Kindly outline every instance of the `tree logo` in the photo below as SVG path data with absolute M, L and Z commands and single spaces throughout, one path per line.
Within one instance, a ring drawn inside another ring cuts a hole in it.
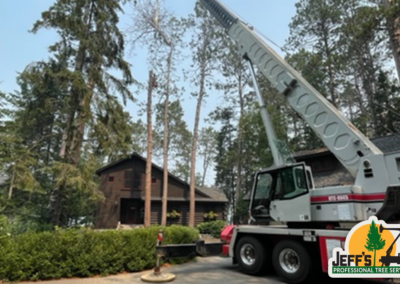
M 329 276 L 333 278 L 348 278 L 352 277 L 357 278 L 400 278 L 400 250 L 398 253 L 396 243 L 400 236 L 400 225 L 387 225 L 384 221 L 380 221 L 375 217 L 370 217 L 369 220 L 361 222 L 352 228 L 346 238 L 345 249 L 339 248 L 334 248 L 332 256 L 329 260 Z
M 384 248 L 386 242 L 387 241 L 383 240 L 378 228 L 375 223 L 373 219 L 372 221 L 369 230 L 367 238 L 367 245 L 365 245 L 365 248 L 370 252 L 374 252 L 374 265 L 373 265 L 375 268 L 376 253 L 377 249 L 378 251 Z

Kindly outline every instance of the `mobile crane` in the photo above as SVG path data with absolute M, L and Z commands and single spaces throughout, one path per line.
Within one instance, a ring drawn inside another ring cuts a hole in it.
M 236 16 L 218 0 L 199 0 L 218 21 L 238 47 L 239 52 L 248 62 L 262 107 L 264 103 L 258 89 L 253 66 L 280 92 L 287 102 L 310 127 L 355 179 L 354 185 L 319 188 L 314 188 L 311 170 L 303 163 L 285 163 L 274 143 L 274 133 L 265 108 L 261 108 L 263 118 L 275 164 L 271 167 L 256 172 L 252 191 L 249 211 L 251 220 L 258 225 L 244 225 L 227 227 L 221 234 L 221 239 L 224 243 L 222 253 L 237 262 L 243 271 L 249 274 L 258 274 L 266 271 L 273 265 L 278 274 L 290 283 L 299 283 L 304 281 L 322 266 L 322 271 L 327 272 L 329 259 L 334 247 L 343 247 L 345 239 L 350 229 L 354 224 L 374 216 L 387 222 L 398 220 L 400 212 L 400 152 L 384 154 L 295 70 L 264 42 L 254 29 Z M 207 251 L 201 245 L 197 245 L 197 255 L 207 255 Z M 270 221 L 280 222 L 282 225 L 261 225 Z M 163 256 L 174 256 L 164 246 Z

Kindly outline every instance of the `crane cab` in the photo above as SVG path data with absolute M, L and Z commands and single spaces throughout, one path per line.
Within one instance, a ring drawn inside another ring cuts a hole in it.
M 251 218 L 258 220 L 288 222 L 307 222 L 311 221 L 310 190 L 313 186 L 312 176 L 310 170 L 306 168 L 305 163 L 299 163 L 278 167 L 273 167 L 256 173 L 251 197 L 250 208 Z

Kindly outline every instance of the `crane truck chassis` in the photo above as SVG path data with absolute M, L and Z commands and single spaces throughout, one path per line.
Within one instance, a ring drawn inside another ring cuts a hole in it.
M 221 234 L 221 242 L 213 243 L 205 243 L 203 239 L 193 244 L 165 245 L 157 246 L 157 254 L 163 258 L 168 259 L 191 257 L 197 256 L 204 257 L 215 256 L 228 257 L 232 258 L 234 264 L 238 263 L 241 270 L 246 273 L 252 275 L 258 275 L 267 273 L 271 271 L 273 267 L 282 278 L 289 283 L 301 283 L 313 277 L 319 271 L 328 273 L 328 261 L 332 256 L 333 248 L 338 247 L 344 248 L 345 241 L 349 230 L 323 229 L 298 229 L 288 228 L 282 225 L 262 225 L 258 226 L 252 225 L 243 225 L 237 226 L 229 225 L 224 228 Z
M 219 255 L 231 257 L 246 274 L 258 274 L 268 271 L 273 266 L 277 273 L 289 283 L 300 283 L 315 275 L 317 271 L 328 272 L 328 261 L 335 247 L 343 247 L 348 233 L 354 225 L 373 216 L 388 223 L 400 220 L 400 152 L 383 153 L 296 71 L 262 40 L 252 27 L 239 18 L 218 0 L 199 0 L 216 19 L 237 46 L 240 55 L 249 62 L 256 91 L 260 101 L 260 108 L 274 162 L 273 166 L 256 172 L 250 199 L 249 215 L 253 225 L 227 226 L 221 234 L 221 243 L 208 244 L 201 241 L 195 244 L 181 245 L 157 246 L 158 253 L 165 258 Z M 355 185 L 315 188 L 311 169 L 303 163 L 287 163 L 275 146 L 276 138 L 255 78 L 253 65 L 285 99 L 295 112 L 304 120 L 355 179 Z M 399 257 L 392 258 L 387 256 L 382 258 L 383 263 L 397 262 Z

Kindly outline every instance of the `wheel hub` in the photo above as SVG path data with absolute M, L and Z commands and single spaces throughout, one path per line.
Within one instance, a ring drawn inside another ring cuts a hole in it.
M 250 244 L 244 244 L 241 249 L 240 252 L 240 257 L 243 263 L 247 265 L 253 265 L 256 259 L 256 255 L 254 247 Z
M 289 273 L 293 273 L 297 272 L 300 266 L 300 259 L 298 255 L 294 250 L 288 248 L 283 250 L 282 250 L 279 256 L 279 261 L 280 265 L 285 272 Z

